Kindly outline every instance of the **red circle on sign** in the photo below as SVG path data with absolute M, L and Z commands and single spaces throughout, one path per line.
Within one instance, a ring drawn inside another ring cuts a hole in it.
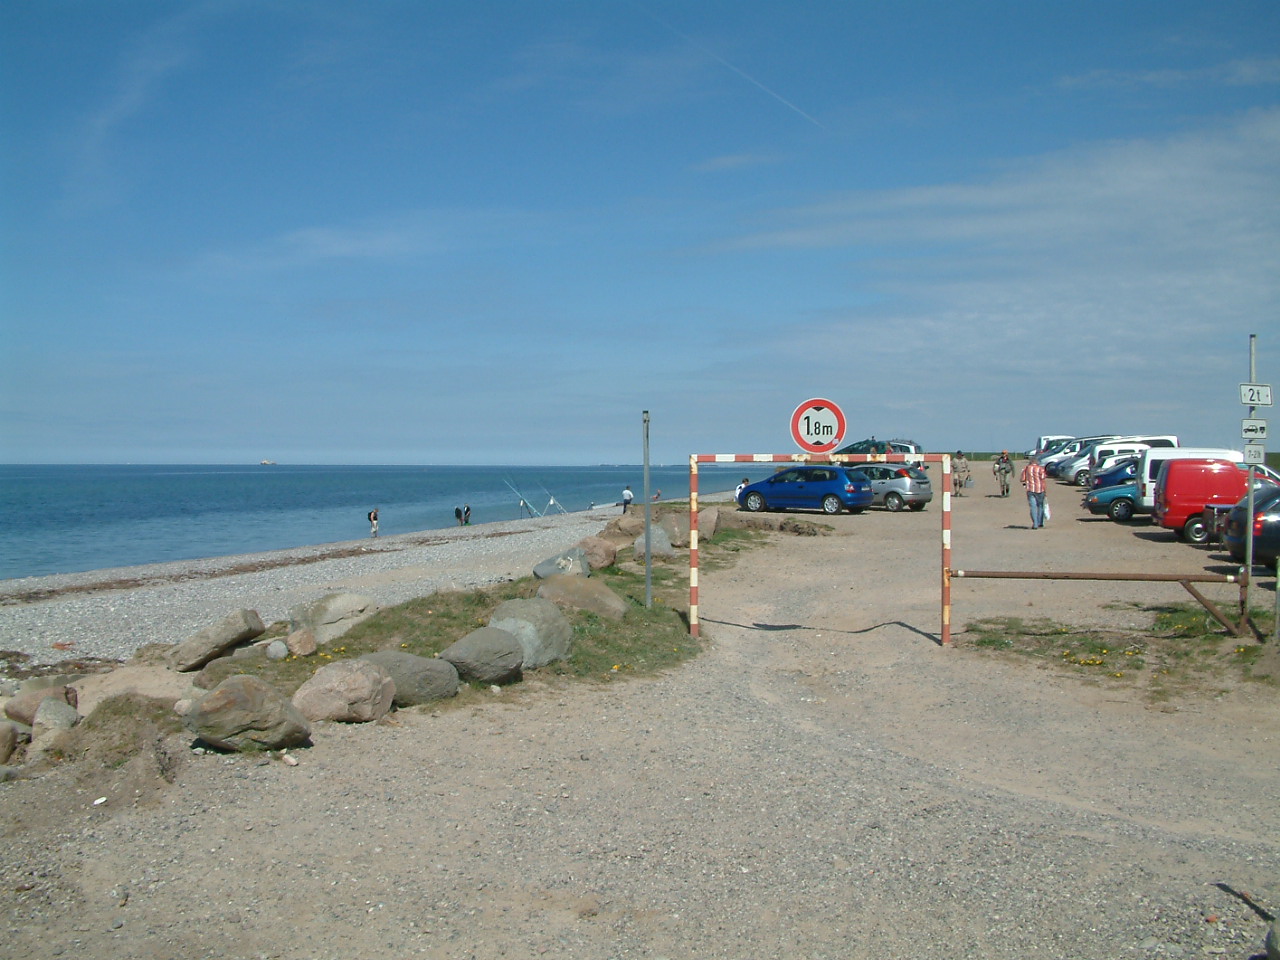
M 832 451 L 844 437 L 846 426 L 845 416 L 837 404 L 825 399 L 815 398 L 806 401 L 797 407 L 791 418 L 791 432 L 794 440 L 804 450 L 811 453 L 826 453 Z

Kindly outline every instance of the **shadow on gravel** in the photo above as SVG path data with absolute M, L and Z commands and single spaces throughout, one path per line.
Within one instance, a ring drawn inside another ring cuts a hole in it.
M 888 626 L 896 626 L 941 646 L 941 639 L 935 634 L 922 630 L 902 621 L 887 621 L 858 630 L 845 630 L 828 627 L 820 627 L 801 624 L 772 624 L 757 622 L 749 624 L 706 618 L 702 618 L 702 623 L 713 623 L 750 630 L 765 631 L 784 631 L 797 630 L 820 631 L 830 634 L 841 634 L 851 636 L 863 635 Z

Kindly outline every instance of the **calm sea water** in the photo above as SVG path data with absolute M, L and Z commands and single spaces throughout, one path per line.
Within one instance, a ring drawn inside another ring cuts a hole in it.
M 368 537 L 367 512 L 376 505 L 379 510 L 382 536 L 455 526 L 454 507 L 470 504 L 473 524 L 529 516 L 519 504 L 522 496 L 537 514 L 545 512 L 552 497 L 569 512 L 619 501 L 627 483 L 641 499 L 644 472 L 640 466 L 559 467 L 355 466 L 0 465 L 0 579 L 274 550 Z M 688 496 L 688 466 L 650 467 L 650 487 L 671 498 Z M 738 467 L 700 467 L 700 491 L 730 490 L 745 473 Z

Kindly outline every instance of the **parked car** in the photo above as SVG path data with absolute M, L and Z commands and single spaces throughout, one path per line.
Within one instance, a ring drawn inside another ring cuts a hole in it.
M 1048 452 L 1051 445 L 1060 441 L 1064 444 L 1067 441 L 1075 439 L 1075 436 L 1065 435 L 1042 435 L 1037 438 L 1036 444 L 1030 450 L 1026 451 L 1027 457 L 1044 455 Z
M 1246 550 L 1246 535 L 1250 525 L 1253 531 L 1253 558 L 1256 563 L 1275 566 L 1280 555 L 1280 486 L 1266 488 L 1262 493 L 1255 492 L 1254 512 L 1252 518 L 1248 516 L 1247 499 L 1243 499 L 1234 506 L 1228 514 L 1223 537 L 1223 541 L 1233 559 L 1238 562 L 1244 562 Z
M 1112 439 L 1115 435 L 1098 435 L 1087 437 L 1082 437 L 1071 440 L 1054 452 L 1046 453 L 1039 461 L 1046 469 L 1046 473 L 1050 476 L 1058 476 L 1059 467 L 1063 461 L 1076 458 L 1089 447 L 1099 441 Z
M 1096 489 L 1115 485 L 1136 477 L 1138 458 L 1121 458 L 1108 468 L 1104 463 L 1102 471 L 1093 473 L 1091 486 Z
M 1139 511 L 1137 503 L 1138 499 L 1138 486 L 1135 478 L 1115 485 L 1095 489 L 1084 497 L 1084 506 L 1094 515 L 1105 515 L 1116 522 L 1124 522 L 1132 519 Z
M 1207 506 L 1217 504 L 1234 504 L 1246 495 L 1248 487 L 1248 474 L 1243 464 L 1238 465 L 1226 459 L 1167 459 L 1162 465 L 1157 476 L 1152 519 L 1160 526 L 1171 529 L 1188 542 L 1199 544 L 1207 543 L 1211 536 L 1205 514 Z M 1259 490 L 1272 486 L 1272 480 L 1263 476 L 1255 479 L 1255 499 Z
M 1244 456 L 1240 451 L 1221 448 L 1153 447 L 1141 452 L 1136 476 L 1139 484 L 1137 507 L 1140 513 L 1150 513 L 1154 507 L 1155 484 L 1160 467 L 1164 461 L 1172 459 L 1199 459 L 1210 458 L 1241 462 Z
M 906 507 L 914 511 L 922 510 L 933 497 L 929 476 L 921 468 L 908 464 L 872 464 L 858 465 L 858 472 L 865 474 L 871 482 L 875 505 L 882 505 L 894 513 Z
M 862 513 L 874 500 L 871 482 L 861 470 L 831 464 L 798 466 L 782 470 L 764 480 L 744 486 L 737 494 L 737 502 L 748 510 L 758 512 L 766 510 L 803 509 L 821 510 L 828 514 L 837 514 L 846 509 L 853 513 Z
M 924 452 L 922 447 L 913 441 L 902 439 L 878 440 L 873 437 L 844 446 L 834 452 L 838 454 L 856 454 L 863 455 L 884 453 L 885 443 L 889 444 L 894 454 L 915 454 Z

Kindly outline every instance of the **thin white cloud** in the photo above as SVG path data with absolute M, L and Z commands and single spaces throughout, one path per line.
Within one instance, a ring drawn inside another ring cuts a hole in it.
M 746 153 L 725 155 L 708 159 L 694 166 L 694 171 L 702 173 L 711 173 L 748 168 L 774 165 L 780 162 L 777 156 Z
M 1079 75 L 1063 77 L 1058 82 L 1059 87 L 1070 90 L 1133 88 L 1144 87 L 1170 89 L 1209 85 L 1220 86 L 1250 86 L 1280 84 L 1280 58 L 1254 58 L 1235 60 L 1205 68 L 1188 70 L 1168 69 L 1137 71 L 1098 69 Z

